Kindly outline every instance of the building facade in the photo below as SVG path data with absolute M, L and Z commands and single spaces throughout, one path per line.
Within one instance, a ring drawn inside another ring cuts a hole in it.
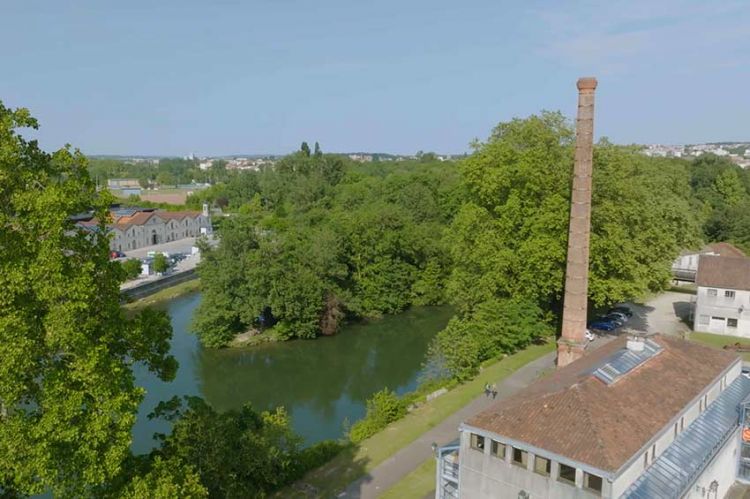
M 458 443 L 438 449 L 436 498 L 448 498 L 634 498 L 722 498 L 737 479 L 743 423 L 739 412 L 750 397 L 750 378 L 743 374 L 739 356 L 676 338 L 658 336 L 617 339 L 463 422 Z
M 111 249 L 123 252 L 148 246 L 174 241 L 186 238 L 212 234 L 212 227 L 210 217 L 206 209 L 201 212 L 197 211 L 186 211 L 174 212 L 150 210 L 142 210 L 113 213 L 113 222 L 109 227 L 112 237 L 110 243 Z
M 697 291 L 693 321 L 693 327 L 695 331 L 744 337 L 750 337 L 750 258 L 744 257 L 727 257 L 707 255 L 701 255 L 696 279 Z

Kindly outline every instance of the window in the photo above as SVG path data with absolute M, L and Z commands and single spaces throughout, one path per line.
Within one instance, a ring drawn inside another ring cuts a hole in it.
M 559 475 L 558 479 L 559 481 L 575 485 L 576 468 L 560 463 L 559 466 Z
M 471 433 L 470 444 L 471 448 L 478 450 L 483 452 L 485 445 L 485 439 L 483 436 Z
M 523 467 L 527 467 L 528 459 L 528 452 L 522 450 L 517 448 L 513 448 L 512 463 Z
M 708 289 L 707 291 L 707 295 L 712 297 L 716 297 L 718 293 L 717 289 Z
M 644 456 L 644 469 L 648 467 L 649 463 L 649 452 L 647 451 Z
M 731 299 L 734 299 L 735 297 L 735 291 L 731 290 L 727 290 L 724 292 L 725 298 Z
M 737 328 L 738 324 L 738 320 L 733 318 L 727 318 L 727 327 Z
M 678 423 L 675 423 L 674 428 L 674 438 L 676 438 L 678 434 Z
M 551 461 L 548 459 L 539 456 L 535 456 L 534 468 L 534 472 L 544 476 L 549 476 L 551 471 Z
M 709 324 L 710 320 L 708 315 L 700 315 L 698 320 L 699 324 L 705 325 Z
M 491 443 L 491 454 L 496 457 L 503 459 L 505 458 L 506 450 L 506 445 L 496 441 L 492 440 Z
M 683 431 L 684 429 L 684 416 L 682 416 L 680 422 L 680 431 Z
M 707 406 L 707 395 L 704 395 L 699 402 L 699 412 L 701 413 L 706 410 Z
M 652 462 L 655 461 L 656 455 L 656 445 L 655 443 L 652 447 L 652 453 L 651 460 Z
M 603 480 L 601 477 L 584 472 L 584 476 L 583 487 L 590 490 L 600 494 L 602 491 Z

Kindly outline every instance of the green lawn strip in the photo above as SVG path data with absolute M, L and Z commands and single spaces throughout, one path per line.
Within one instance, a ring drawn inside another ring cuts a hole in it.
M 157 305 L 175 298 L 181 295 L 193 292 L 198 291 L 200 287 L 200 279 L 192 279 L 167 288 L 148 296 L 123 305 L 127 312 L 131 313 L 136 312 L 145 308 Z
M 750 339 L 733 336 L 722 335 L 710 333 L 691 332 L 688 337 L 689 340 L 694 341 L 718 348 L 722 348 L 726 345 L 732 345 L 739 343 L 744 346 L 750 347 Z M 739 352 L 743 359 L 743 360 L 750 361 L 750 352 Z
M 488 366 L 474 379 L 421 406 L 375 435 L 365 440 L 358 446 L 345 451 L 325 465 L 307 474 L 302 482 L 313 486 L 321 497 L 335 496 L 349 484 L 373 469 L 385 460 L 460 409 L 483 392 L 484 384 L 489 381 L 499 382 L 524 365 L 555 350 L 555 344 L 551 342 L 543 345 L 532 345 L 526 349 Z M 283 497 L 293 496 L 294 492 L 287 488 L 278 496 Z
M 436 480 L 436 461 L 433 457 L 428 459 L 379 497 L 382 499 L 420 499 L 426 496 L 430 492 L 435 490 Z

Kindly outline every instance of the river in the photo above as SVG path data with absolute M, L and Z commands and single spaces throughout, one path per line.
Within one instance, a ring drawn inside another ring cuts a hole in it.
M 146 418 L 158 402 L 179 395 L 199 395 L 220 411 L 237 408 L 249 401 L 257 411 L 284 405 L 292 419 L 293 428 L 310 444 L 324 439 L 341 437 L 345 421 L 355 422 L 365 414 L 366 399 L 385 386 L 401 394 L 417 387 L 427 346 L 434 335 L 445 326 L 452 313 L 451 307 L 415 307 L 400 314 L 365 323 L 346 325 L 336 336 L 269 344 L 243 349 L 204 349 L 190 330 L 192 315 L 201 298 L 200 292 L 176 298 L 161 307 L 170 315 L 174 332 L 171 352 L 179 362 L 179 369 L 174 381 L 164 383 L 141 366 L 136 367 L 136 382 L 147 391 L 134 430 L 133 452 L 146 454 L 153 446 L 152 433 L 169 431 L 166 422 Z

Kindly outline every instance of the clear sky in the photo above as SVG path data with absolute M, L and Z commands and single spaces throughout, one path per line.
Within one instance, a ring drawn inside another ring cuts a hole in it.
M 574 117 L 578 76 L 598 76 L 596 134 L 620 143 L 682 143 L 750 139 L 750 3 L 743 1 L 608 0 L 604 1 L 398 0 L 245 0 L 138 0 L 116 1 L 3 0 L 0 9 L 0 98 L 6 106 L 30 108 L 43 126 L 36 136 L 47 150 L 69 143 L 90 154 L 218 155 L 240 153 L 283 153 L 297 148 L 301 141 L 320 142 L 324 150 L 412 153 L 421 150 L 453 153 L 466 151 L 472 138 L 485 138 L 495 123 L 550 108 Z

